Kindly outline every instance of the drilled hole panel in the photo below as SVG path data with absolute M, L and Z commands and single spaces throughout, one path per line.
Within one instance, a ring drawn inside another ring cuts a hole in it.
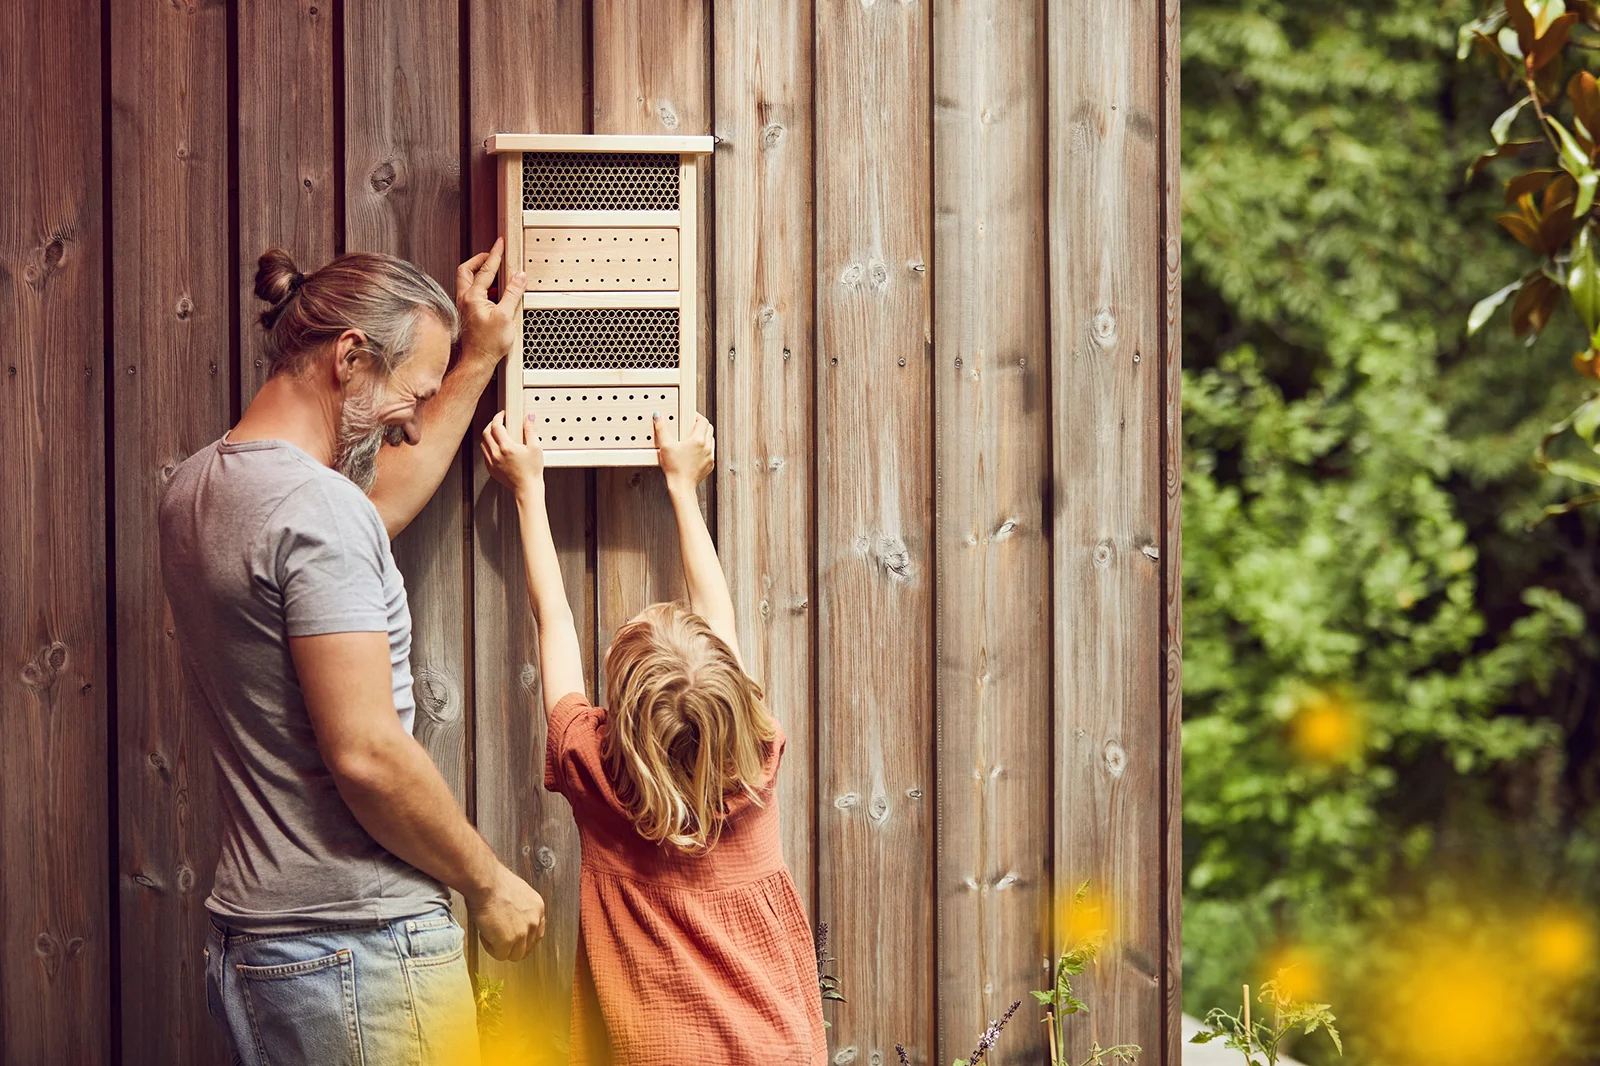
M 536 291 L 675 290 L 679 287 L 679 241 L 677 229 L 529 227 L 523 231 L 528 290 Z
M 675 427 L 678 411 L 678 387 L 655 387 L 635 388 L 529 388 L 524 390 L 524 410 L 536 427 L 540 446 L 555 449 L 620 449 L 654 448 L 652 416 L 657 411 Z
M 523 210 L 679 210 L 679 155 L 658 153 L 597 153 L 523 152 Z
M 532 370 L 635 369 L 676 369 L 679 364 L 679 311 L 675 308 L 532 308 L 524 311 L 523 366 Z

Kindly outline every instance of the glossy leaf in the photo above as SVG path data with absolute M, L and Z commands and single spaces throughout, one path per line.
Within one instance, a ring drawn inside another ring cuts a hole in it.
M 1516 40 L 1519 57 L 1528 53 L 1532 48 L 1537 38 L 1534 19 L 1523 0 L 1506 0 L 1505 8 L 1508 16 L 1509 28 Z M 1502 42 L 1505 35 L 1502 31 Z
M 1578 186 L 1578 195 L 1573 214 L 1580 217 L 1585 214 L 1593 203 L 1597 188 L 1600 184 L 1600 174 L 1590 165 L 1589 156 L 1577 143 L 1570 132 L 1556 120 L 1548 119 L 1549 125 L 1555 130 L 1560 148 L 1559 160 L 1562 167 L 1575 178 Z
M 1474 159 L 1467 169 L 1465 177 L 1469 180 L 1474 177 L 1490 162 L 1497 159 L 1515 156 L 1525 149 L 1533 145 L 1543 143 L 1539 140 L 1520 140 L 1508 142 L 1480 155 Z
M 1457 60 L 1464 60 L 1469 56 L 1475 38 L 1491 36 L 1504 26 L 1506 21 L 1506 14 L 1503 8 L 1496 8 L 1483 16 L 1461 26 L 1458 31 Z
M 1543 251 L 1539 230 L 1521 214 L 1513 213 L 1505 213 L 1496 217 L 1496 221 L 1504 227 L 1519 242 L 1536 251 Z
M 1578 235 L 1568 267 L 1567 288 L 1576 309 L 1591 334 L 1600 326 L 1600 266 L 1597 262 L 1589 228 L 1585 227 Z
M 1563 170 L 1537 169 L 1520 174 L 1506 182 L 1506 189 L 1503 203 L 1510 205 L 1523 195 L 1536 193 L 1543 189 L 1555 175 L 1564 174 Z
M 1468 336 L 1475 334 L 1491 318 L 1494 313 L 1511 295 L 1519 290 L 1524 283 L 1523 279 L 1519 279 L 1477 302 L 1468 316 L 1467 331 Z
M 1538 335 L 1548 323 L 1561 295 L 1561 289 L 1554 281 L 1541 274 L 1523 287 L 1518 293 L 1512 309 L 1512 320 L 1514 335 L 1520 338 L 1526 337 L 1530 340 Z
M 1592 143 L 1600 135 L 1600 81 L 1587 71 L 1581 71 L 1572 77 L 1568 83 L 1567 94 L 1572 103 L 1576 119 Z
M 1534 45 L 1528 59 L 1531 69 L 1538 70 L 1545 66 L 1558 55 L 1566 43 L 1572 27 L 1579 17 L 1576 13 L 1567 13 L 1553 20 Z
M 1508 108 L 1499 115 L 1491 126 L 1491 135 L 1494 141 L 1498 145 L 1504 144 L 1510 127 L 1517 116 L 1532 100 L 1532 96 L 1526 96 Z

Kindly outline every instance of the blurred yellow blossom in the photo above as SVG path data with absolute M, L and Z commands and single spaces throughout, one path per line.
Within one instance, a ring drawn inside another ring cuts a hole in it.
M 1344 764 L 1360 753 L 1364 742 L 1365 730 L 1362 713 L 1354 700 L 1343 694 L 1325 689 L 1312 689 L 1300 698 L 1289 725 L 1291 741 L 1296 752 L 1308 762 L 1326 765 Z
M 1531 967 L 1538 976 L 1562 982 L 1573 980 L 1587 973 L 1596 961 L 1595 931 L 1590 921 L 1580 913 L 1558 908 L 1548 908 L 1533 915 L 1526 933 L 1527 956 Z

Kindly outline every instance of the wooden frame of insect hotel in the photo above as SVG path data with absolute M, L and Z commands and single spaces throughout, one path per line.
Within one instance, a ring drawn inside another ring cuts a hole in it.
M 549 467 L 656 465 L 651 414 L 657 412 L 681 426 L 692 421 L 696 394 L 699 255 L 698 234 L 698 169 L 712 150 L 712 137 L 494 134 L 485 145 L 497 157 L 502 234 L 506 240 L 501 284 L 519 267 L 527 273 L 522 329 L 506 360 L 503 398 L 509 426 L 533 416 Z

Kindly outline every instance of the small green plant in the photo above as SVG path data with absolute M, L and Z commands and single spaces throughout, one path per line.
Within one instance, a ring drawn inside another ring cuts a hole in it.
M 1051 1066 L 1066 1066 L 1065 1020 L 1068 1016 L 1088 1012 L 1088 1006 L 1073 993 L 1070 978 L 1083 974 L 1094 961 L 1106 938 L 1104 928 L 1086 932 L 1077 943 L 1069 947 L 1055 963 L 1053 986 L 1047 990 L 1036 990 L 1031 993 L 1040 1004 L 1046 1007 L 1046 1015 L 1042 1020 L 1047 1030 Z M 1143 1051 L 1137 1044 L 1119 1044 L 1105 1049 L 1096 1041 L 1081 1066 L 1102 1066 L 1109 1061 L 1131 1063 Z M 1089 881 L 1084 881 L 1075 893 L 1073 907 L 1083 907 L 1089 890 Z
M 821 1000 L 825 1003 L 829 1001 L 847 1002 L 840 991 L 840 983 L 838 978 L 828 972 L 828 965 L 836 960 L 827 951 L 829 928 L 826 922 L 819 922 L 814 931 L 814 942 Z M 831 1023 L 824 1019 L 824 1028 L 831 1027 Z
M 476 991 L 475 996 L 479 1033 L 484 1038 L 491 1038 L 498 1035 L 503 1017 L 503 1003 L 504 981 L 488 979 L 479 973 L 476 980 Z
M 1205 1017 L 1206 1028 L 1192 1038 L 1190 1043 L 1201 1044 L 1223 1039 L 1226 1047 L 1240 1051 L 1244 1056 L 1247 1066 L 1264 1066 L 1253 1055 L 1258 1048 L 1265 1057 L 1265 1066 L 1276 1066 L 1280 1055 L 1280 1045 L 1293 1029 L 1300 1028 L 1307 1037 L 1320 1029 L 1325 1029 L 1342 1057 L 1342 1041 L 1333 1023 L 1336 1019 L 1329 1004 L 1303 1002 L 1296 999 L 1287 991 L 1286 971 L 1281 971 L 1262 986 L 1257 1000 L 1271 1007 L 1271 1022 L 1252 1022 L 1249 985 L 1243 986 L 1242 1010 L 1237 1016 L 1214 1007 Z

